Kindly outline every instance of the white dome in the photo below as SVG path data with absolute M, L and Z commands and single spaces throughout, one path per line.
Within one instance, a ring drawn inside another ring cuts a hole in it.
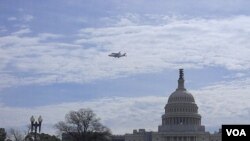
M 192 94 L 185 90 L 186 91 L 182 91 L 178 90 L 174 92 L 170 95 L 170 96 L 168 100 L 168 103 L 195 103 L 194 96 L 193 98 Z
M 201 117 L 198 113 L 198 107 L 195 102 L 193 95 L 186 90 L 184 86 L 184 76 L 183 69 L 180 69 L 180 76 L 178 82 L 178 86 L 176 90 L 169 97 L 168 102 L 165 107 L 165 113 L 162 117 L 162 124 L 159 128 L 159 132 L 169 132 L 173 131 L 182 132 L 193 131 L 197 132 L 201 131 L 205 131 L 205 127 L 201 125 Z

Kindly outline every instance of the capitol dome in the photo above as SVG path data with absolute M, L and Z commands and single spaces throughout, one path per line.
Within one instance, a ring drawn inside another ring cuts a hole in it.
M 170 96 L 168 100 L 168 103 L 195 103 L 194 96 L 193 98 L 192 94 L 186 91 L 177 91 L 173 92 Z
M 133 134 L 125 134 L 125 141 L 221 141 L 221 131 L 217 133 L 211 134 L 205 131 L 205 126 L 201 124 L 201 116 L 198 112 L 198 107 L 195 101 L 194 97 L 191 93 L 187 91 L 184 85 L 184 74 L 183 69 L 179 69 L 179 76 L 177 89 L 169 95 L 167 103 L 165 106 L 165 112 L 162 116 L 162 124 L 158 126 L 158 132 L 145 131 L 145 129 L 133 130 Z
M 159 126 L 159 132 L 165 132 L 174 131 L 187 132 L 194 131 L 196 132 L 205 131 L 205 127 L 201 125 L 201 117 L 199 113 L 198 115 L 198 107 L 195 102 L 193 95 L 187 91 L 184 85 L 184 76 L 183 69 L 180 69 L 179 72 L 178 86 L 176 90 L 169 96 L 168 102 L 165 107 L 165 113 L 162 117 L 162 125 Z
M 185 89 L 184 82 L 184 76 L 183 69 L 180 69 L 180 74 L 178 82 L 178 86 L 175 92 L 173 92 L 170 96 L 168 100 L 168 103 L 189 103 L 187 102 L 191 103 L 195 103 L 194 97 L 193 97 L 191 93 L 190 93 Z

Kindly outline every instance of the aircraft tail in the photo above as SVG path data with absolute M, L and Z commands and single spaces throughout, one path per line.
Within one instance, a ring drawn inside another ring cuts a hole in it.
M 126 56 L 126 53 L 124 53 L 123 56 Z

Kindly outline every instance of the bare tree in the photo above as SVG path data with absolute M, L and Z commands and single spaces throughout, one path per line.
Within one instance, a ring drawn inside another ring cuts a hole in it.
M 24 136 L 26 136 L 30 134 L 31 130 L 31 125 L 28 124 L 24 127 L 26 127 L 26 130 L 24 130 Z
M 4 141 L 6 138 L 6 132 L 4 128 L 0 128 L 0 141 Z
M 103 140 L 101 141 L 109 140 L 109 138 L 111 134 L 109 129 L 100 123 L 100 119 L 96 117 L 96 114 L 90 109 L 81 109 L 77 111 L 70 111 L 65 117 L 65 121 L 61 121 L 56 124 L 55 126 L 60 132 L 65 134 L 71 137 L 71 140 L 78 141 L 92 141 Z
M 8 134 L 9 138 L 13 138 L 14 140 L 15 141 L 23 141 L 24 137 L 24 136 L 21 132 L 21 131 L 17 129 L 12 128 L 10 129 Z

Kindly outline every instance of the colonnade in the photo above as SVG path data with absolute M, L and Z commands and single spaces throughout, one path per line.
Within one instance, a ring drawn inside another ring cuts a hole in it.
M 185 117 L 170 117 L 163 119 L 163 125 L 177 125 L 181 124 L 186 125 L 201 125 L 201 120 L 199 118 Z
M 164 137 L 164 141 L 197 141 L 197 137 L 195 136 L 167 136 L 169 137 Z

